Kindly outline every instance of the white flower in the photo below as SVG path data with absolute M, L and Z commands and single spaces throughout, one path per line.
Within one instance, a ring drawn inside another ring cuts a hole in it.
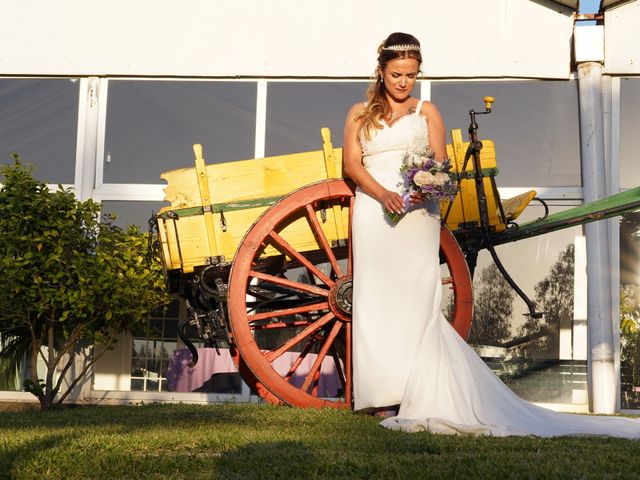
M 419 164 L 416 166 L 420 166 L 420 167 L 424 166 L 429 159 L 427 156 L 419 156 Z
M 423 170 L 419 170 L 415 175 L 413 179 L 414 183 L 419 186 L 423 186 L 433 184 L 435 180 L 434 175 L 429 172 Z
M 437 172 L 434 177 L 434 184 L 440 186 L 444 185 L 446 182 L 450 180 L 450 178 L 448 174 L 441 172 Z
M 413 152 L 409 152 L 406 156 L 405 161 L 406 164 L 410 167 L 415 166 L 420 167 L 424 164 L 421 158 L 418 154 Z

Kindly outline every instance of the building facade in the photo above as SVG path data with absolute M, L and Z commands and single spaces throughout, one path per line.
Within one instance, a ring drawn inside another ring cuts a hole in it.
M 493 113 L 480 120 L 480 135 L 495 141 L 500 173 L 497 180 L 503 197 L 534 188 L 554 212 L 581 204 L 592 193 L 585 176 L 586 134 L 582 64 L 600 64 L 602 153 L 594 153 L 606 174 L 606 195 L 640 185 L 640 175 L 634 165 L 634 130 L 640 123 L 640 55 L 635 27 L 640 19 L 640 1 L 602 2 L 603 17 L 596 26 L 576 26 L 576 1 L 487 0 L 409 1 L 399 10 L 382 1 L 322 2 L 225 2 L 193 1 L 188 6 L 174 1 L 47 2 L 32 0 L 1 8 L 4 17 L 12 20 L 0 35 L 0 153 L 5 160 L 12 151 L 36 165 L 36 176 L 48 183 L 72 186 L 80 198 L 101 201 L 104 211 L 118 213 L 120 223 L 145 226 L 149 215 L 165 205 L 161 172 L 192 165 L 191 144 L 202 143 L 208 164 L 320 149 L 320 127 L 330 127 L 334 145 L 341 146 L 343 120 L 350 105 L 362 100 L 375 66 L 376 47 L 391 31 L 409 31 L 423 42 L 423 76 L 413 94 L 438 104 L 449 128 L 467 129 L 469 109 L 481 107 L 484 95 L 496 97 Z M 480 257 L 474 281 L 476 296 L 501 302 L 506 335 L 478 350 L 520 395 L 533 401 L 578 410 L 587 408 L 591 391 L 588 387 L 589 319 L 595 315 L 588 301 L 588 284 L 606 293 L 610 305 L 604 313 L 612 333 L 614 390 L 610 399 L 616 407 L 635 407 L 635 386 L 620 381 L 620 284 L 634 294 L 638 281 L 636 233 L 640 219 L 632 214 L 606 222 L 605 240 L 587 232 L 606 252 L 611 275 L 603 279 L 585 275 L 590 253 L 582 226 L 500 247 L 499 254 L 517 282 L 540 303 L 560 298 L 563 305 L 547 321 L 557 333 L 542 342 L 509 349 L 495 346 L 526 334 L 534 325 L 527 325 L 524 305 L 495 288 L 495 274 L 489 258 Z M 257 399 L 239 379 L 228 358 L 205 352 L 198 371 L 186 378 L 175 373 L 186 352 L 177 335 L 178 322 L 185 320 L 184 306 L 177 300 L 168 311 L 151 313 L 149 320 L 153 335 L 131 331 L 95 366 L 92 378 L 77 389 L 76 402 L 194 401 L 249 401 Z M 477 325 L 497 315 L 496 303 L 476 304 Z M 0 400 L 27 400 L 31 396 L 16 389 L 0 391 Z M 525 211 L 524 220 L 542 217 L 543 208 L 533 205 Z M 568 263 L 573 276 L 559 278 L 557 271 Z M 596 373 L 590 384 L 601 385 L 611 380 Z M 565 289 L 544 290 L 544 282 L 562 284 Z

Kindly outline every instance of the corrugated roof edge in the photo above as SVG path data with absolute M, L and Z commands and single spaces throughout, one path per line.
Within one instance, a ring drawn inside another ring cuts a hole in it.
M 601 0 L 599 9 L 601 12 L 608 8 L 617 6 L 621 4 L 628 3 L 630 3 L 637 0 Z

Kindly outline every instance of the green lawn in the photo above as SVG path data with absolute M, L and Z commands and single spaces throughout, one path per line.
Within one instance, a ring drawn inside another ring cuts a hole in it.
M 0 478 L 76 479 L 203 478 L 236 479 L 325 479 L 466 478 L 640 478 L 640 442 L 620 439 L 586 438 L 539 439 L 533 438 L 501 438 L 435 435 L 426 433 L 410 434 L 388 431 L 378 426 L 376 418 L 346 411 L 297 409 L 264 405 L 145 405 L 124 407 L 85 407 L 42 413 L 34 411 L 0 411 Z

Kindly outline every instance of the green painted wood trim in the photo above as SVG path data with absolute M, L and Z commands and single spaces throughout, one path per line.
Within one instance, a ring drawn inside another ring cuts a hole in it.
M 527 222 L 519 225 L 517 230 L 506 234 L 504 241 L 499 241 L 495 244 L 499 244 L 531 237 L 566 228 L 612 217 L 640 209 L 640 186 L 632 189 L 577 207 L 550 215 L 544 219 Z
M 284 197 L 282 196 L 276 196 L 272 197 L 268 197 L 246 200 L 242 200 L 234 202 L 213 204 L 208 207 L 213 213 L 228 212 L 255 208 L 271 206 Z M 173 210 L 158 215 L 158 217 L 164 218 L 193 216 L 196 215 L 201 215 L 205 212 L 206 208 L 202 206 L 195 206 L 197 207 L 192 207 Z
M 470 179 L 475 178 L 475 170 L 471 170 L 465 172 L 461 174 L 457 173 L 451 173 L 450 176 L 453 180 L 457 180 L 461 177 L 464 179 Z M 499 172 L 499 168 L 485 168 L 481 170 L 485 177 L 493 177 L 497 176 Z

